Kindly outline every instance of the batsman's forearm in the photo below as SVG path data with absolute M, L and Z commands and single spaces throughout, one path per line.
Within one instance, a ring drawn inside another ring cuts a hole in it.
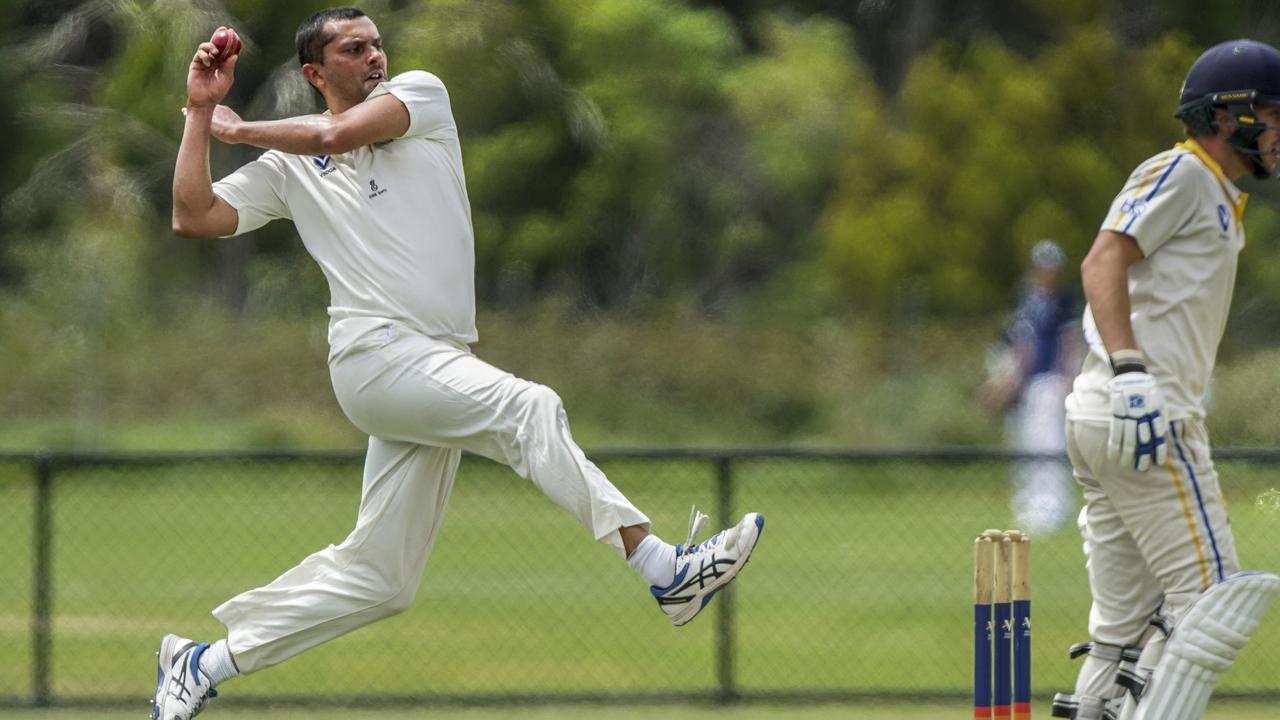
M 210 131 L 212 116 L 212 108 L 188 107 L 185 113 L 185 125 L 176 163 L 173 185 L 173 222 L 175 227 L 190 226 L 208 213 L 214 203 L 209 159 Z
M 1082 270 L 1082 282 L 1086 298 L 1090 306 L 1094 321 L 1107 352 L 1111 354 L 1123 349 L 1138 349 L 1130 318 L 1131 307 L 1128 289 L 1128 268 L 1118 263 L 1099 263 L 1092 266 L 1086 263 Z
M 333 121 L 329 115 L 308 115 L 278 120 L 241 122 L 235 127 L 234 138 L 236 142 L 296 155 L 317 155 L 332 153 Z

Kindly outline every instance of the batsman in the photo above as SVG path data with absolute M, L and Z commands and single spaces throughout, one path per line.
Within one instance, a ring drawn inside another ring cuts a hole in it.
M 765 519 L 755 512 L 705 541 L 693 543 L 707 516 L 694 512 L 686 542 L 673 546 L 649 532 L 649 519 L 620 492 L 574 443 L 561 401 L 554 391 L 495 368 L 476 357 L 473 232 L 458 132 L 445 86 L 437 76 L 417 69 L 392 76 L 378 27 L 364 12 L 351 7 L 323 10 L 304 20 L 296 35 L 301 74 L 325 101 L 329 112 L 272 121 L 246 121 L 220 102 L 232 86 L 240 41 L 226 27 L 197 49 L 189 68 L 184 128 L 173 184 L 173 227 L 178 236 L 212 238 L 242 234 L 277 219 L 290 219 L 330 285 L 328 365 L 337 399 L 348 418 L 369 437 L 356 527 L 342 543 L 317 551 L 267 585 L 231 598 L 212 612 L 228 632 L 211 645 L 168 634 L 160 642 L 153 719 L 186 720 L 201 712 L 222 682 L 278 664 L 333 638 L 409 608 L 438 532 L 463 450 L 506 464 L 573 516 L 594 539 L 626 561 L 649 586 L 649 594 L 676 626 L 690 622 L 743 568 L 758 541 Z M 263 155 L 214 183 L 208 161 L 210 139 L 265 148 Z M 511 535 L 513 565 L 522 538 Z
M 1090 350 L 1066 403 L 1068 452 L 1086 503 L 1080 517 L 1092 597 L 1088 626 L 1092 641 L 1072 647 L 1072 657 L 1084 657 L 1073 693 L 1054 696 L 1053 715 L 1081 720 L 1196 720 L 1204 712 L 1214 685 L 1248 641 L 1280 587 L 1280 579 L 1269 573 L 1241 572 L 1205 426 L 1205 399 L 1226 321 L 1245 235 L 1241 221 L 1247 197 L 1234 183 L 1243 176 L 1274 178 L 1280 156 L 1280 51 L 1257 41 L 1237 40 L 1213 46 L 1196 60 L 1186 76 L 1176 112 L 1187 139 L 1137 166 L 1114 201 L 1081 268 L 1085 297 L 1084 329 Z

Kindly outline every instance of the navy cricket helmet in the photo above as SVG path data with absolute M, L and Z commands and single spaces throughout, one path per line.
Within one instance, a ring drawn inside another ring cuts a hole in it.
M 1176 116 L 1186 125 L 1191 135 L 1215 134 L 1214 110 L 1223 108 L 1235 118 L 1235 130 L 1226 140 L 1240 152 L 1256 177 L 1267 178 L 1273 175 L 1261 160 L 1256 140 L 1267 128 L 1254 114 L 1254 106 L 1280 106 L 1280 51 L 1266 44 L 1252 40 L 1240 39 L 1218 44 L 1203 53 L 1192 66 L 1183 84 Z

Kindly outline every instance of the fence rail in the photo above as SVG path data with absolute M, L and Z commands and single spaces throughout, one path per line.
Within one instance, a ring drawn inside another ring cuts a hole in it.
M 837 450 L 724 448 L 603 450 L 589 454 L 655 521 L 655 531 L 675 537 L 690 497 L 727 525 L 744 509 L 764 511 L 770 529 L 742 583 L 717 598 L 714 618 L 674 632 L 639 597 L 645 593 L 628 571 L 581 537 L 581 531 L 509 471 L 479 458 L 466 458 L 419 602 L 406 616 L 369 627 L 274 669 L 239 680 L 241 704 L 324 702 L 338 704 L 606 702 L 837 700 L 884 697 L 962 699 L 966 691 L 968 554 L 973 535 L 985 527 L 1013 525 L 1008 478 L 1021 463 L 1062 463 L 1062 457 L 987 449 Z M 0 574 L 0 707 L 127 704 L 146 692 L 144 658 L 163 631 L 212 636 L 222 631 L 206 612 L 227 596 L 265 582 L 349 529 L 358 497 L 361 452 L 230 451 L 147 453 L 0 453 L 0 542 L 11 558 Z M 1069 643 L 1083 639 L 1088 600 L 1078 535 L 1069 525 L 1035 539 L 1037 696 L 1068 687 L 1075 669 L 1064 657 Z M 1280 514 L 1261 500 L 1275 484 L 1280 449 L 1222 449 L 1215 453 L 1244 564 L 1273 571 L 1280 563 Z M 1223 694 L 1280 698 L 1280 624 L 1270 619 L 1223 686 Z M 420 652 L 400 674 L 340 679 L 354 657 L 371 666 L 391 665 L 386 647 L 413 647 Z M 195 565 L 176 560 L 169 546 L 177 528 Z M 531 667 L 540 660 L 562 665 L 550 674 Z M 615 652 L 618 647 L 650 649 L 638 655 Z

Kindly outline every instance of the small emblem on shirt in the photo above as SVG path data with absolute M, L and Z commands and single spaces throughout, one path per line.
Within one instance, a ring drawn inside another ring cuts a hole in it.
M 1121 207 L 1121 213 L 1128 214 L 1135 216 L 1139 216 L 1146 210 L 1146 201 L 1139 198 L 1137 199 L 1131 199 L 1124 201 Z
M 387 192 L 387 189 L 377 185 L 376 181 L 371 179 L 369 182 L 370 192 L 368 196 L 371 199 Z
M 337 169 L 332 163 L 331 155 L 322 155 L 312 156 L 312 162 L 320 171 L 320 177 L 327 176 Z
M 1229 225 L 1229 215 L 1228 210 L 1225 205 L 1220 204 L 1217 207 L 1219 221 L 1224 231 L 1228 229 Z

